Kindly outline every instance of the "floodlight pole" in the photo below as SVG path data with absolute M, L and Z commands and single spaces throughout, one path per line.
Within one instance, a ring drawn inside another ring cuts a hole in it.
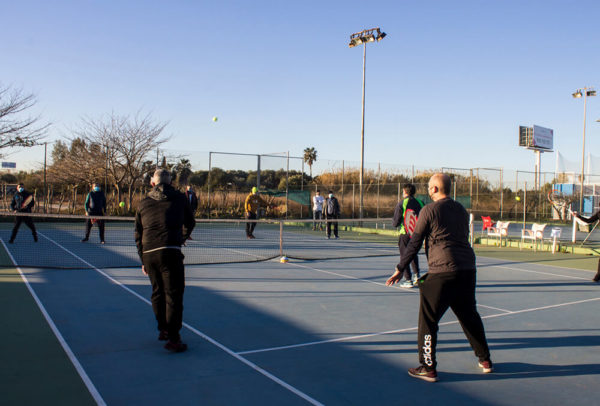
M 362 87 L 362 109 L 361 132 L 361 164 L 359 178 L 359 219 L 362 220 L 363 218 L 363 202 L 364 160 L 364 140 L 365 118 L 365 96 L 366 74 L 366 42 L 363 45 L 363 64 Z
M 359 178 L 359 219 L 363 219 L 364 197 L 364 149 L 364 139 L 365 117 L 365 95 L 366 73 L 366 46 L 367 42 L 379 41 L 387 35 L 383 32 L 381 32 L 379 28 L 374 28 L 368 29 L 355 33 L 350 36 L 350 43 L 349 45 L 351 48 L 361 44 L 364 44 L 363 53 L 363 64 L 362 87 L 362 105 L 361 134 L 361 164 Z
M 579 212 L 583 212 L 584 192 L 584 183 L 585 161 L 585 147 L 586 125 L 586 109 L 587 97 L 588 95 L 592 96 L 596 95 L 594 90 L 590 88 L 584 87 L 583 89 L 579 89 L 571 95 L 575 98 L 579 98 L 583 96 L 584 100 L 583 126 L 582 152 L 581 167 L 581 171 L 580 184 L 581 188 L 580 195 L 580 203 Z

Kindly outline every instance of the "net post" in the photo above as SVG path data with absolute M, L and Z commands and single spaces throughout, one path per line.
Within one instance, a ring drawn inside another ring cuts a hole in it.
M 283 222 L 281 219 L 279 222 L 279 240 L 280 256 L 283 256 Z

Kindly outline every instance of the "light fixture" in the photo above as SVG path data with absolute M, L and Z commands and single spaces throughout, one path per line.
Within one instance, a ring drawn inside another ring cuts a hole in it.
M 573 93 L 572 92 L 572 97 L 575 98 L 580 98 L 582 97 L 582 93 L 581 90 L 579 90 L 577 91 Z

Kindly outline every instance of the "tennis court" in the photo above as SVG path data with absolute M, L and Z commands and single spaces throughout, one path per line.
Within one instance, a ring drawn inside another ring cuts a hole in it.
M 405 370 L 416 365 L 417 290 L 383 286 L 398 259 L 394 256 L 357 257 L 360 249 L 395 252 L 395 245 L 344 238 L 328 241 L 322 233 L 304 237 L 307 249 L 298 242 L 296 251 L 343 251 L 348 258 L 333 260 L 293 260 L 287 264 L 274 260 L 241 264 L 187 265 L 183 338 L 191 348 L 184 354 L 168 354 L 159 342 L 149 301 L 150 283 L 137 267 L 104 267 L 108 257 L 122 255 L 117 245 L 82 244 L 74 232 L 72 245 L 62 234 L 41 230 L 39 246 L 29 240 L 28 229 L 22 229 L 15 244 L 2 244 L 4 255 L 18 263 L 49 248 L 63 260 L 81 264 L 80 268 L 22 267 L 22 277 L 10 268 L 3 269 L 1 288 L 8 332 L 1 347 L 6 366 L 1 381 L 4 404 L 213 405 L 282 404 L 375 405 L 423 403 L 495 405 L 593 403 L 600 379 L 600 287 L 590 282 L 598 258 L 558 254 L 522 252 L 487 248 L 478 255 L 478 301 L 496 368 L 494 374 L 481 374 L 469 345 L 451 313 L 445 315 L 440 326 L 438 361 L 439 383 L 432 384 L 410 378 Z M 183 251 L 188 255 L 211 242 L 199 235 Z M 276 230 L 258 227 L 256 244 L 264 244 Z M 0 236 L 5 243 L 7 230 L 1 230 Z M 239 250 L 233 245 L 219 250 Z M 238 236 L 228 233 L 230 241 Z

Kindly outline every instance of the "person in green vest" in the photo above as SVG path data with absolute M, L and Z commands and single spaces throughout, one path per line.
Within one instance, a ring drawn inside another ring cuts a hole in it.
M 392 226 L 395 227 L 400 227 L 400 232 L 398 244 L 401 259 L 404 256 L 412 234 L 414 230 L 419 213 L 425 203 L 414 197 L 417 188 L 412 184 L 408 183 L 403 186 L 402 190 L 403 196 L 403 200 L 398 203 L 395 209 Z M 402 288 L 412 288 L 416 283 L 419 277 L 419 266 L 418 259 L 415 255 L 415 259 L 403 269 L 399 269 L 399 264 L 395 266 L 396 271 L 401 272 L 405 279 L 400 285 Z M 411 266 L 413 271 L 411 276 Z

